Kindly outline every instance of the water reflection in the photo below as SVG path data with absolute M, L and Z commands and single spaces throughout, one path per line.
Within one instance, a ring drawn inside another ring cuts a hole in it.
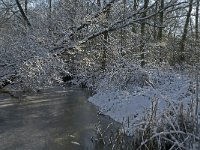
M 20 102 L 16 102 L 16 100 L 4 97 L 3 99 L 1 96 L 0 105 L 0 149 L 3 150 L 90 150 L 103 149 L 95 147 L 92 137 L 96 137 L 96 130 L 95 126 L 98 122 L 97 112 L 95 107 L 89 103 L 87 101 L 88 96 L 87 92 L 82 89 L 78 88 L 69 88 L 65 89 L 51 89 L 45 90 L 38 94 L 25 96 Z M 111 121 L 110 119 L 103 117 L 105 118 L 100 118 L 102 127 L 105 128 Z

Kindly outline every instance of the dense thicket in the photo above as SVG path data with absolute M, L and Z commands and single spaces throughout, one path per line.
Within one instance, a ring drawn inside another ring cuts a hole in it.
M 195 142 L 200 140 L 198 135 L 199 99 L 199 59 L 200 55 L 199 34 L 199 0 L 47 0 L 0 0 L 0 93 L 3 87 L 9 87 L 27 91 L 57 84 L 62 85 L 61 82 L 73 79 L 71 83 L 93 88 L 98 92 L 93 98 L 93 102 L 97 105 L 103 106 L 102 110 L 115 119 L 119 118 L 117 121 L 124 123 L 125 118 L 121 118 L 124 114 L 127 119 L 127 128 L 131 127 L 135 136 L 133 142 L 136 149 L 187 149 L 184 147 L 191 147 Z M 144 111 L 139 114 L 143 117 L 135 127 L 135 118 L 137 118 L 138 114 L 131 114 L 133 108 L 140 104 L 152 107 Z M 185 77 L 184 75 L 177 74 L 177 70 L 190 76 Z M 124 142 L 120 135 L 116 135 L 122 139 L 120 142 Z M 164 102 L 166 105 L 160 107 Z M 119 143 L 122 147 L 124 143 Z
M 108 72 L 120 65 L 134 64 L 142 67 L 162 65 L 181 66 L 182 70 L 186 65 L 196 65 L 199 61 L 199 41 L 198 37 L 199 19 L 199 0 L 97 0 L 93 1 L 89 0 L 57 0 L 39 1 L 15 0 L 9 1 L 5 0 L 1 0 L 0 5 L 1 16 L 0 17 L 0 31 L 1 37 L 0 41 L 1 45 L 0 50 L 0 76 L 1 82 L 0 86 L 5 87 L 6 83 L 19 82 L 22 86 L 35 83 L 36 86 L 47 85 L 58 81 L 60 82 L 62 77 L 66 75 L 72 74 L 80 79 L 86 76 L 89 78 L 100 77 L 103 73 Z

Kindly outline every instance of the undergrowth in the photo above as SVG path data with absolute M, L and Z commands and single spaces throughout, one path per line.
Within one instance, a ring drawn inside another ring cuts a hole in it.
M 177 149 L 182 150 L 190 148 L 194 148 L 194 144 L 200 140 L 198 136 L 198 122 L 196 121 L 197 117 L 195 113 L 196 104 L 192 101 L 189 106 L 184 106 L 184 105 L 181 101 L 177 107 L 174 103 L 169 103 L 167 107 L 163 110 L 161 114 L 158 114 L 158 102 L 156 99 L 152 101 L 152 106 L 151 110 L 147 113 L 141 121 L 140 123 L 135 129 L 133 140 L 133 144 L 134 148 L 132 149 L 141 150 L 172 150 Z
M 111 134 L 108 136 L 106 135 L 106 131 L 101 130 L 99 126 L 97 129 L 97 135 L 96 144 L 100 143 L 106 147 L 106 149 L 115 150 L 178 150 L 199 149 L 198 144 L 200 141 L 198 129 L 199 125 L 197 121 L 197 117 L 195 113 L 196 105 L 195 101 L 191 101 L 190 105 L 185 105 L 181 102 L 176 104 L 169 102 L 167 107 L 160 113 L 160 110 L 158 113 L 158 99 L 154 98 L 151 105 L 151 109 L 146 111 L 146 113 L 143 117 L 137 124 L 134 128 L 134 133 L 132 137 L 127 136 L 124 129 L 120 129 L 114 132 L 110 126 L 108 126 L 108 129 L 111 130 Z

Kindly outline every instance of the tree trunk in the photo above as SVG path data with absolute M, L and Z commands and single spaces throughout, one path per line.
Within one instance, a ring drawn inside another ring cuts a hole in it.
M 28 0 L 25 0 L 25 5 L 24 10 L 25 8 L 25 13 L 27 16 L 28 12 Z
M 163 24 L 163 16 L 164 12 L 162 11 L 159 13 L 159 18 L 160 26 L 164 25 Z M 158 34 L 158 40 L 161 41 L 162 41 L 162 33 L 163 31 L 162 27 L 159 27 Z M 163 10 L 164 6 L 164 0 L 160 0 L 160 10 L 162 10 Z
M 163 32 L 163 28 L 161 27 L 159 27 L 158 34 L 158 39 L 160 43 L 162 40 L 163 33 L 161 32 Z M 159 15 L 159 18 L 160 26 L 163 26 L 163 21 L 164 11 L 161 11 Z M 164 0 L 160 0 L 160 10 L 163 10 L 164 8 Z M 161 54 L 162 56 L 161 52 L 161 48 L 159 48 L 159 60 L 161 64 L 162 61 L 162 57 Z
M 199 0 L 197 0 L 196 5 L 196 10 L 195 23 L 195 37 L 197 41 L 199 37 L 198 33 L 199 31 L 198 25 L 200 24 L 198 24 L 199 22 Z
M 106 64 L 107 62 L 106 61 L 107 57 L 106 52 L 107 54 L 106 50 L 107 52 L 107 47 L 106 47 L 108 40 L 108 35 L 109 37 L 108 32 L 107 30 L 104 34 L 103 32 L 103 37 L 104 41 L 103 46 L 103 50 L 102 63 L 102 70 L 105 70 L 106 68 Z M 106 21 L 107 23 L 108 19 L 109 12 L 106 12 Z
M 49 18 L 51 18 L 52 10 L 52 0 L 48 0 L 49 6 Z
M 140 48 L 141 54 L 141 67 L 144 67 L 145 63 L 145 52 L 144 48 L 145 44 L 144 43 L 144 38 L 143 40 L 145 33 L 145 23 L 146 25 L 145 21 L 147 20 L 144 20 L 141 24 L 141 44 Z M 148 8 L 149 0 L 144 0 L 144 11 L 142 15 L 142 18 L 145 18 L 147 14 L 146 8 L 147 9 Z
M 153 33 L 154 31 L 153 36 L 155 41 L 157 41 L 157 31 L 155 30 L 157 30 L 156 26 L 157 22 L 157 15 L 155 15 L 154 18 L 154 22 Z M 158 1 L 156 1 L 155 4 L 155 12 L 159 11 L 158 10 Z
M 107 50 L 106 45 L 108 41 L 108 35 L 109 37 L 107 29 L 103 34 L 103 49 L 102 56 L 101 65 L 101 69 L 104 70 L 106 69 L 106 64 L 107 62 L 106 63 L 107 56 L 106 52 Z M 105 13 L 104 11 L 105 19 L 106 19 L 105 22 L 105 26 L 107 26 L 107 25 L 109 14 L 110 9 L 108 9 Z M 97 0 L 97 5 L 99 8 L 100 10 L 101 8 L 101 0 Z M 104 5 L 106 5 L 106 3 L 104 0 Z
M 182 37 L 180 43 L 180 47 L 179 52 L 178 61 L 181 62 L 185 61 L 185 53 L 184 55 L 185 49 L 185 44 L 187 36 L 189 23 L 191 15 L 192 9 L 193 0 L 190 0 L 189 9 L 187 13 L 186 19 L 183 32 Z
M 126 30 L 122 28 L 121 27 L 120 34 L 121 42 L 120 40 L 121 44 L 120 53 L 123 57 L 124 53 L 123 55 L 123 49 L 126 49 L 125 45 L 126 47 Z M 126 9 L 126 0 L 123 0 L 123 12 L 121 12 L 122 14 L 122 20 L 124 20 L 123 23 L 124 25 L 125 21 Z
M 52 24 L 51 20 L 52 16 L 52 0 L 48 0 L 48 6 L 49 4 L 48 10 L 49 8 L 48 13 L 48 20 L 49 26 L 48 24 L 49 32 L 52 31 L 52 25 L 50 24 Z
M 198 120 L 199 104 L 199 92 L 198 94 L 199 90 L 199 58 L 197 58 L 196 63 L 196 106 L 195 111 L 196 119 L 195 117 L 196 121 L 196 131 L 198 134 L 198 124 L 199 124 Z M 195 24 L 195 35 L 196 41 L 197 43 L 199 38 L 198 31 L 199 33 L 198 29 L 199 15 L 199 0 L 197 0 L 196 9 Z M 196 53 L 197 55 L 199 54 L 197 53 Z
M 137 2 L 138 4 L 137 0 L 134 0 L 134 4 L 133 9 L 135 13 L 137 10 L 138 5 Z M 132 32 L 135 33 L 136 33 L 136 25 L 134 23 L 132 27 Z
M 19 1 L 20 0 L 15 0 L 18 8 L 19 8 L 21 14 L 24 20 L 29 27 L 31 27 L 31 24 L 28 19 Z

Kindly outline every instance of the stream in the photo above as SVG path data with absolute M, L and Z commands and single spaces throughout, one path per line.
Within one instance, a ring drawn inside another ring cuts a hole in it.
M 105 147 L 95 141 L 97 134 L 97 125 L 101 126 L 104 131 L 117 128 L 121 126 L 115 122 L 108 130 L 107 127 L 114 122 L 110 118 L 106 116 L 98 115 L 98 112 L 94 105 L 93 105 L 86 100 L 89 96 L 87 89 L 68 87 L 64 89 L 62 88 L 56 88 L 46 89 L 38 93 L 34 94 L 24 95 L 20 98 L 12 98 L 8 95 L 4 94 L 0 94 L 0 150 L 101 150 L 106 149 Z

